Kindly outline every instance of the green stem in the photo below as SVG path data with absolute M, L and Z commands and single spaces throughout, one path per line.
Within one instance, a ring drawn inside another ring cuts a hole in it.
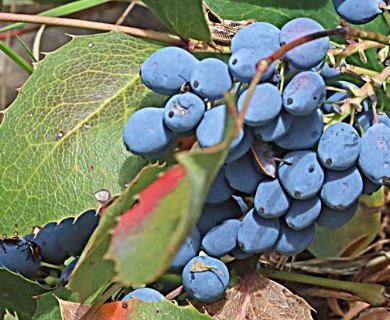
M 340 290 L 349 292 L 353 294 L 363 301 L 368 303 L 373 306 L 383 306 L 387 302 L 388 296 L 385 290 L 385 287 L 377 284 L 372 284 L 360 283 L 345 281 L 329 279 L 294 273 L 265 269 L 260 269 L 259 272 L 266 277 L 275 279 L 291 281 L 313 285 L 316 285 L 328 288 Z
M 17 53 L 12 49 L 6 45 L 6 44 L 1 41 L 0 42 L 0 50 L 2 51 L 11 59 L 29 74 L 31 75 L 33 72 L 33 67 Z

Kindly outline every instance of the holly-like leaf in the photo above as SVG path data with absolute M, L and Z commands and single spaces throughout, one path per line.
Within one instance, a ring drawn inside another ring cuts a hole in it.
M 75 37 L 72 41 L 46 57 L 20 91 L 18 97 L 5 113 L 5 118 L 0 128 L 0 191 L 1 197 L 0 218 L 0 229 L 2 233 L 13 233 L 15 223 L 20 233 L 29 232 L 32 225 L 39 225 L 71 215 L 75 215 L 87 209 L 96 207 L 97 203 L 94 198 L 94 193 L 101 189 L 106 189 L 116 195 L 124 189 L 117 176 L 126 164 L 126 170 L 131 172 L 131 161 L 124 162 L 129 155 L 123 143 L 123 128 L 127 120 L 134 111 L 142 107 L 162 104 L 162 97 L 151 92 L 140 82 L 139 67 L 142 62 L 159 47 L 117 32 L 112 32 L 98 35 Z M 140 170 L 137 165 L 133 171 Z
M 211 320 L 212 318 L 206 314 L 202 314 L 199 312 L 192 306 L 181 307 L 165 299 L 159 302 L 145 302 L 134 298 L 128 301 L 118 301 L 104 304 L 100 308 L 90 319 L 94 320 L 107 319 L 121 319 L 142 320 L 146 319 L 161 320 L 165 319 L 174 320 L 179 320 L 183 319 L 190 320 Z M 61 309 L 62 320 L 78 320 L 89 310 L 91 306 L 62 300 L 58 298 Z
M 197 304 L 197 308 L 205 309 L 214 319 L 221 319 L 254 320 L 258 319 L 277 320 L 307 320 L 312 319 L 311 312 L 312 309 L 308 303 L 300 297 L 295 295 L 285 287 L 255 272 L 246 275 L 239 284 L 227 291 L 222 299 L 210 304 Z
M 381 228 L 381 223 L 380 221 L 381 213 L 380 209 L 384 201 L 383 190 L 377 192 L 370 196 L 361 196 L 359 200 L 359 205 L 354 217 L 345 225 L 337 229 L 332 230 L 318 225 L 316 227 L 316 234 L 314 240 L 308 249 L 318 258 L 333 257 L 339 257 L 343 250 L 358 238 L 365 237 L 363 241 L 359 243 L 359 246 L 354 247 L 354 252 L 356 253 L 364 249 L 375 237 Z
M 36 282 L 31 281 L 4 268 L 0 268 L 0 317 L 4 316 L 5 310 L 18 313 L 19 319 L 30 319 L 35 312 L 37 305 L 35 298 L 36 297 L 48 291 Z
M 114 274 L 114 262 L 103 258 L 108 249 L 112 236 L 112 230 L 116 225 L 118 217 L 124 212 L 133 206 L 137 199 L 137 194 L 147 186 L 157 179 L 159 173 L 165 169 L 161 166 L 155 165 L 150 165 L 140 171 L 140 172 L 129 185 L 124 193 L 118 197 L 102 216 L 98 226 L 87 245 L 74 270 L 68 285 L 71 290 L 78 293 L 80 302 L 83 302 L 90 298 L 91 302 L 106 288 Z
M 72 292 L 64 288 L 60 288 L 50 292 L 41 295 L 37 301 L 37 308 L 32 320 L 52 320 L 61 319 L 60 306 L 58 302 L 58 298 L 69 301 L 71 298 Z
M 259 21 L 269 22 L 280 28 L 287 22 L 292 19 L 299 17 L 308 17 L 317 21 L 326 28 L 335 28 L 339 23 L 339 18 L 332 5 L 330 0 L 320 0 L 316 1 L 306 0 L 287 1 L 283 0 L 264 0 L 260 1 L 244 0 L 240 1 L 232 0 L 206 0 L 206 2 L 211 8 L 214 11 L 223 18 L 228 19 L 238 20 L 255 19 Z
M 201 0 L 185 0 L 177 1 L 155 0 L 145 0 L 144 3 L 152 10 L 154 14 L 158 16 L 165 25 L 183 39 L 192 39 L 209 42 L 211 39 L 210 32 L 204 14 Z

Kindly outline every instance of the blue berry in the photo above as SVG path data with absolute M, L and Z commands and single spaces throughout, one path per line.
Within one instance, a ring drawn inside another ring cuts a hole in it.
M 314 146 L 319 140 L 323 132 L 324 124 L 321 111 L 317 110 L 312 113 L 308 115 L 304 116 L 295 116 L 292 124 L 290 130 L 283 136 L 275 141 L 274 140 L 275 144 L 282 148 L 289 150 L 297 150 L 308 149 Z
M 318 196 L 313 196 L 315 197 L 305 200 L 294 200 L 292 201 L 289 209 L 284 217 L 287 224 L 290 228 L 296 230 L 300 230 L 308 227 L 315 222 L 319 215 L 321 210 L 321 202 Z
M 248 194 L 254 194 L 260 182 L 265 179 L 265 176 L 258 171 L 255 165 L 254 159 L 251 153 L 249 152 L 242 157 L 234 161 L 227 164 L 225 170 L 225 174 L 230 186 L 234 189 L 241 192 Z
M 237 238 L 238 230 L 241 225 L 241 221 L 237 219 L 226 219 L 223 223 L 219 225 L 214 227 L 208 231 L 202 240 L 202 246 L 206 253 L 210 256 L 217 257 L 221 257 L 227 254 L 235 248 L 237 244 Z
M 280 31 L 277 27 L 272 24 L 265 22 L 256 22 L 245 27 L 238 31 L 232 39 L 231 44 L 231 51 L 234 53 L 243 48 L 252 47 L 265 46 L 269 47 L 273 51 L 274 51 L 280 48 L 279 37 Z
M 290 114 L 282 110 L 280 114 L 273 120 L 269 123 L 265 125 L 254 128 L 255 135 L 257 135 L 261 140 L 269 142 L 274 141 L 284 136 L 288 131 L 291 127 L 293 120 L 293 116 Z
M 41 257 L 33 251 L 36 244 L 31 242 L 25 238 L 21 238 L 20 240 L 1 240 L 0 247 L 0 267 L 4 267 L 12 271 L 20 274 L 28 278 L 36 278 L 39 267 L 40 267 Z
M 285 56 L 288 62 L 294 67 L 301 70 L 309 70 L 317 65 L 325 58 L 329 45 L 329 37 L 325 37 L 302 44 L 295 48 L 287 52 Z M 325 30 L 319 23 L 309 18 L 302 17 L 294 19 L 286 23 L 282 28 L 280 34 L 280 40 L 281 44 L 288 43 L 296 39 L 309 34 Z
M 206 58 L 198 63 L 194 69 L 191 74 L 190 81 L 190 85 L 194 92 L 204 98 L 212 100 L 222 99 L 224 92 L 228 92 L 231 88 L 233 84 L 230 74 L 229 75 L 228 65 L 222 61 L 214 58 Z
M 128 120 L 124 129 L 124 142 L 129 150 L 133 153 L 139 155 L 154 153 L 162 150 L 169 144 L 174 137 L 174 134 L 164 125 L 163 121 L 164 109 L 158 108 L 146 107 L 135 112 Z
M 325 205 L 322 206 L 320 213 L 316 221 L 317 224 L 327 228 L 334 229 L 338 228 L 342 226 L 351 220 L 355 214 L 357 210 L 359 202 L 357 199 L 352 205 L 345 209 L 341 210 L 336 210 L 329 207 Z
M 244 120 L 247 125 L 256 127 L 267 124 L 277 117 L 282 107 L 282 99 L 279 90 L 273 85 L 269 83 L 264 83 L 256 86 L 249 104 L 245 115 Z M 241 112 L 248 92 L 248 90 L 245 90 L 238 99 L 237 104 L 238 111 Z
M 233 77 L 234 77 L 239 81 L 245 83 L 249 83 L 255 75 L 256 71 L 256 66 L 259 60 L 270 56 L 274 51 L 268 47 L 263 45 L 256 46 L 258 47 L 243 48 L 239 50 L 232 54 L 229 60 L 229 70 Z M 261 80 L 264 81 L 271 77 L 274 71 L 277 62 L 273 62 L 268 68 L 266 72 L 263 75 Z
M 176 254 L 170 265 L 170 269 L 174 270 L 178 270 L 182 268 L 186 265 L 189 260 L 198 255 L 200 249 L 201 241 L 201 237 L 199 232 L 197 228 L 195 227 L 192 232 L 187 238 L 184 242 L 179 250 Z
M 183 284 L 185 290 L 190 297 L 197 299 L 201 301 L 210 302 L 215 301 L 223 295 L 227 288 L 230 277 L 229 276 L 229 272 L 225 264 L 221 260 L 206 256 L 201 256 L 193 258 L 189 261 L 182 272 Z
M 196 130 L 196 134 L 199 144 L 201 148 L 205 148 L 213 146 L 218 144 L 222 142 L 223 138 L 223 134 L 225 126 L 226 110 L 226 105 L 218 105 L 205 112 L 202 120 Z M 232 150 L 238 146 L 242 140 L 245 132 L 241 129 L 239 137 L 233 140 L 230 146 L 230 150 Z
M 79 258 L 75 258 L 62 272 L 60 278 L 60 280 L 61 286 L 65 287 L 69 282 L 74 269 L 76 266 L 79 260 Z
M 344 170 L 354 165 L 359 157 L 361 146 L 360 138 L 357 131 L 353 127 L 346 123 L 342 122 L 338 122 L 329 126 L 322 135 L 320 139 L 317 151 L 319 159 L 326 168 L 334 170 Z
M 172 95 L 179 92 L 183 85 L 190 80 L 190 75 L 198 63 L 198 60 L 188 52 L 183 49 L 176 47 L 165 47 L 155 52 L 142 63 L 140 72 L 142 81 L 147 87 L 156 92 L 165 95 Z
M 228 200 L 231 196 L 233 192 L 233 191 L 229 185 L 225 175 L 225 167 L 221 167 L 221 168 L 217 174 L 211 186 L 206 199 L 206 203 L 220 203 Z
M 259 215 L 265 218 L 276 218 L 282 216 L 288 209 L 290 205 L 290 199 L 285 193 L 283 189 L 280 184 L 278 179 L 271 180 L 269 179 L 261 181 L 257 188 L 254 200 L 254 205 Z
M 238 203 L 232 197 L 226 201 L 221 203 L 211 204 L 205 204 L 202 211 L 201 215 L 197 223 L 197 226 L 201 236 L 204 236 L 211 228 L 220 224 L 224 222 L 225 220 L 230 219 L 240 218 L 242 216 L 242 212 L 240 207 Z
M 253 209 L 249 211 L 242 221 L 239 229 L 237 238 L 239 247 L 243 252 L 248 253 L 261 253 L 273 246 L 278 238 L 279 234 L 279 230 L 280 226 L 279 219 L 266 219 L 258 215 L 256 211 Z
M 370 179 L 373 183 L 380 184 L 390 184 L 390 128 L 383 124 L 379 123 L 374 125 L 367 130 L 361 139 L 361 150 L 358 162 L 359 167 L 365 176 Z
M 161 293 L 154 289 L 148 288 L 139 288 L 132 291 L 126 295 L 120 300 L 122 301 L 126 301 L 130 300 L 134 298 L 147 302 L 156 302 L 160 301 L 164 299 L 164 297 Z
M 173 96 L 169 99 L 165 105 L 164 110 L 164 122 L 167 127 L 174 132 L 185 132 L 192 129 L 196 127 L 202 118 L 205 111 L 205 104 L 203 100 L 196 95 L 189 92 L 181 94 L 177 94 Z
M 279 238 L 276 243 L 274 247 L 276 252 L 282 255 L 290 256 L 298 254 L 302 252 L 310 245 L 314 238 L 315 232 L 315 224 L 312 224 L 306 228 L 300 230 L 296 230 L 289 228 L 286 224 L 282 223 L 281 225 Z
M 291 114 L 298 116 L 308 115 L 316 110 L 323 104 L 326 93 L 325 83 L 321 76 L 312 71 L 304 71 L 306 72 L 301 72 L 292 78 L 283 91 L 283 105 L 285 110 Z
M 254 137 L 254 135 L 252 127 L 249 127 L 244 125 L 243 132 L 244 130 L 244 135 L 242 139 L 238 145 L 232 150 L 229 150 L 229 152 L 225 160 L 226 163 L 228 163 L 236 160 L 243 156 L 251 147 Z
M 291 197 L 302 200 L 311 198 L 317 194 L 321 188 L 324 181 L 324 173 L 319 163 L 318 164 L 316 153 L 311 151 L 296 151 L 288 153 L 284 158 L 285 163 L 280 164 L 279 171 L 279 179 L 284 188 Z
M 359 197 L 363 189 L 363 183 L 362 178 L 357 168 L 354 166 L 345 170 L 341 171 L 326 170 L 324 183 L 320 194 L 322 201 L 328 206 L 333 209 L 338 210 L 343 210 L 353 205 L 353 204 Z
M 379 7 L 380 4 L 384 5 L 386 4 L 384 0 L 366 0 L 362 1 L 358 0 L 332 0 L 333 5 L 337 13 L 348 22 L 355 24 L 363 24 L 368 22 L 376 18 L 382 11 Z
M 69 257 L 69 253 L 59 245 L 55 230 L 57 223 L 53 222 L 50 222 L 41 229 L 33 240 L 33 242 L 37 244 L 40 248 L 40 252 L 42 260 L 46 262 L 59 265 L 64 263 L 65 260 Z

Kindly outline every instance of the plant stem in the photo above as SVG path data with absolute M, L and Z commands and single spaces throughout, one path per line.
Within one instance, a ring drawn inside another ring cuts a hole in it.
M 110 24 L 76 19 L 52 17 L 20 14 L 0 13 L 0 21 L 22 22 L 29 23 L 63 26 L 104 31 L 119 31 L 136 37 L 152 39 L 177 46 L 185 46 L 185 43 L 178 37 L 164 33 L 148 30 L 146 30 L 130 27 Z
M 345 64 L 345 69 L 343 69 L 343 73 L 348 73 L 354 75 L 359 75 L 363 74 L 368 76 L 371 78 L 377 76 L 379 73 L 373 70 L 368 69 L 360 67 L 355 65 L 347 64 L 346 66 Z M 385 81 L 390 84 L 390 77 L 387 77 Z
M 387 36 L 372 32 L 364 30 L 349 27 L 348 36 L 357 38 L 369 40 L 387 45 L 387 46 L 390 45 L 390 38 Z
M 266 269 L 260 269 L 259 272 L 263 275 L 267 277 L 282 280 L 292 281 L 302 283 L 321 286 L 323 287 L 341 290 L 349 292 L 355 295 L 359 298 L 373 306 L 383 306 L 387 301 L 388 297 L 384 286 L 373 284 L 360 283 L 330 279 L 311 276 L 302 274 L 292 273 L 274 270 Z
M 372 41 L 367 40 L 363 40 L 346 46 L 338 47 L 340 48 L 329 49 L 329 51 L 328 52 L 334 56 L 341 57 L 347 57 L 352 55 L 362 50 L 366 50 L 372 48 L 383 48 L 384 46 L 383 44 Z

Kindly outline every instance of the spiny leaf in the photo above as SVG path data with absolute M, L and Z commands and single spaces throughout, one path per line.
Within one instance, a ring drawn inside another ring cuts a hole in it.
M 146 319 L 161 320 L 165 319 L 174 320 L 179 320 L 183 319 L 190 320 L 203 320 L 212 319 L 208 315 L 199 313 L 193 306 L 181 307 L 165 299 L 160 302 L 145 302 L 134 298 L 126 302 L 118 301 L 104 304 L 90 320 L 117 319 L 121 319 L 142 320 Z M 91 306 L 87 305 L 82 305 L 78 303 L 70 302 L 59 299 L 58 298 L 61 309 L 62 320 L 78 320 L 88 311 Z
M 37 301 L 37 310 L 31 320 L 52 320 L 61 319 L 60 308 L 57 298 L 60 298 L 68 301 L 72 299 L 71 298 L 72 292 L 64 288 L 60 288 L 50 292 L 41 295 Z
M 117 32 L 96 35 L 77 37 L 55 52 L 50 54 L 39 64 L 37 69 L 21 90 L 18 97 L 6 112 L 4 121 L 0 128 L 0 191 L 2 203 L 0 210 L 0 228 L 3 233 L 12 233 L 16 223 L 21 233 L 29 232 L 31 226 L 43 224 L 51 220 L 57 220 L 97 206 L 94 196 L 95 191 L 106 189 L 115 195 L 124 189 L 117 178 L 124 165 L 129 166 L 127 171 L 131 171 L 131 161 L 124 162 L 129 155 L 124 146 L 122 134 L 125 123 L 131 114 L 140 107 L 158 105 L 162 104 L 162 97 L 151 92 L 141 83 L 139 75 L 139 65 L 159 47 Z
M 30 319 L 35 312 L 36 308 L 36 302 L 35 297 L 48 291 L 36 282 L 31 281 L 4 268 L 0 268 L 0 318 L 4 314 L 6 309 L 11 312 L 17 312 L 19 319 Z
M 103 258 L 107 251 L 112 237 L 112 230 L 116 225 L 118 217 L 124 212 L 133 206 L 137 199 L 137 194 L 147 186 L 157 179 L 159 173 L 163 171 L 164 167 L 156 165 L 149 165 L 140 171 L 139 173 L 129 185 L 124 193 L 118 197 L 112 205 L 103 213 L 98 226 L 91 238 L 78 262 L 68 285 L 71 290 L 79 294 L 79 300 L 84 303 L 90 296 L 93 302 L 93 296 L 99 296 L 96 293 L 102 292 L 107 286 L 114 274 L 114 263 Z
M 182 38 L 187 39 L 193 39 L 203 41 L 211 41 L 210 33 L 204 14 L 201 0 L 185 0 L 177 1 L 155 0 L 145 0 L 144 2 L 162 21 L 166 26 Z

